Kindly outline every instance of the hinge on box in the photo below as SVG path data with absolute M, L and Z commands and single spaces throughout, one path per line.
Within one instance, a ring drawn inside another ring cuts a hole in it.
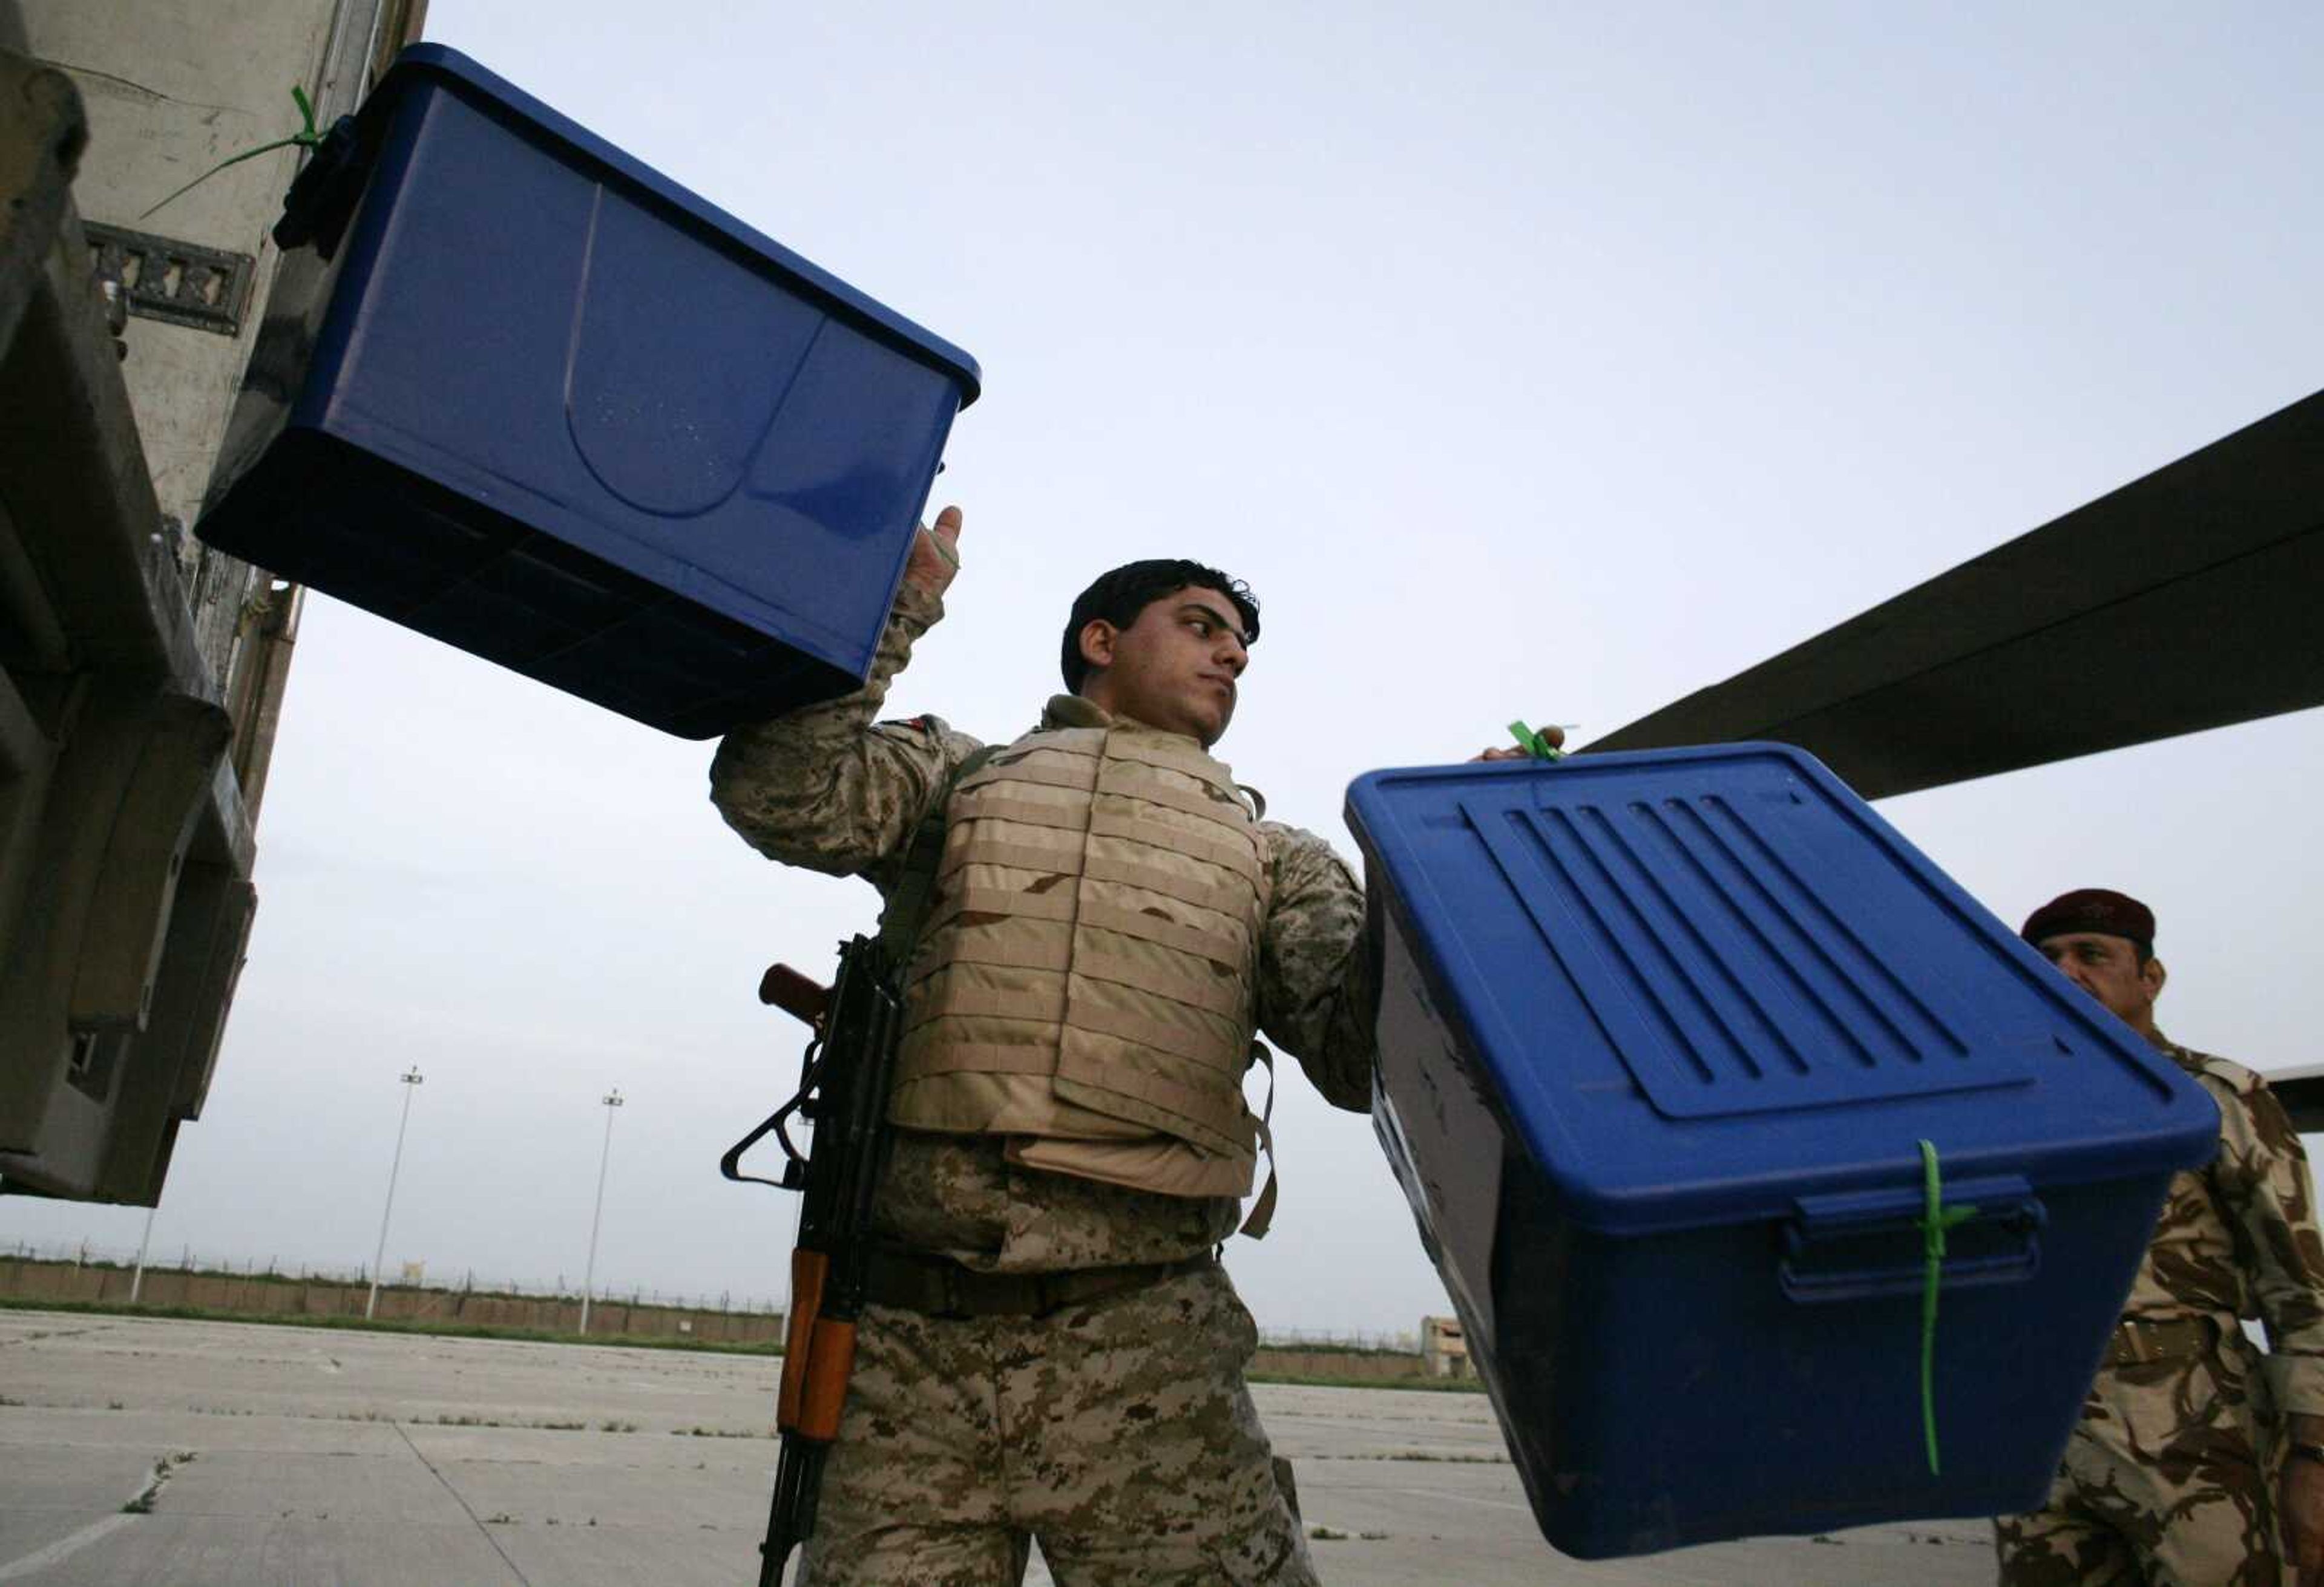
M 255 270 L 254 257 L 97 223 L 84 222 L 99 276 L 120 283 L 130 314 L 230 336 L 238 335 L 249 303 Z

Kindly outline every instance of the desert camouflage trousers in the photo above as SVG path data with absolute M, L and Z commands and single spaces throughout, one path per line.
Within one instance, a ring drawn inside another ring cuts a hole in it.
M 2256 1354 L 2238 1329 L 2218 1346 L 2164 1360 L 2101 1368 L 2067 1446 L 2061 1471 L 2042 1511 L 1996 1521 L 2001 1583 L 2008 1587 L 2278 1587 L 2289 1580 L 2276 1531 L 2273 1472 L 2263 1446 L 2253 1395 L 2259 1371 Z
M 1015 1587 L 1036 1537 L 1058 1587 L 1158 1587 L 1165 1583 L 1315 1583 L 1304 1535 L 1277 1472 L 1243 1378 L 1257 1331 L 1222 1270 L 1213 1266 L 1042 1316 L 946 1320 L 887 1307 L 868 1307 L 860 1326 L 854 1371 L 799 1582 L 817 1587 Z

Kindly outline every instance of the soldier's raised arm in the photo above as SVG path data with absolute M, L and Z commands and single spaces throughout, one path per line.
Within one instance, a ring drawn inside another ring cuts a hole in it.
M 1376 976 L 1363 947 L 1365 904 L 1361 885 L 1324 839 L 1303 830 L 1267 821 L 1260 828 L 1268 847 L 1271 904 L 1259 949 L 1258 1014 L 1262 1034 L 1296 1059 L 1321 1094 L 1334 1105 L 1355 1112 L 1369 1109 L 1374 1043 L 1372 1018 L 1377 1000 Z
M 1297 1059 L 1313 1084 L 1334 1105 L 1351 1111 L 1368 1110 L 1376 1039 L 1372 1023 L 1378 999 L 1377 971 L 1363 946 L 1366 905 L 1361 884 L 1327 841 L 1312 832 L 1276 822 L 1260 823 L 1268 851 L 1272 901 L 1259 960 L 1259 1017 L 1261 1032 L 1279 1049 Z M 1472 758 L 1485 761 L 1529 757 L 1528 749 L 1486 748 Z M 1551 725 L 1541 729 L 1541 738 L 1554 748 L 1564 744 L 1563 729 Z
M 980 745 L 932 716 L 891 724 L 873 721 L 893 678 L 908 663 L 913 643 L 943 617 L 943 597 L 957 570 L 961 512 L 947 506 L 931 527 L 919 530 L 865 687 L 841 698 L 734 729 L 723 739 L 710 768 L 711 798 L 731 827 L 768 858 L 836 876 L 869 872 L 903 846 L 957 766 Z

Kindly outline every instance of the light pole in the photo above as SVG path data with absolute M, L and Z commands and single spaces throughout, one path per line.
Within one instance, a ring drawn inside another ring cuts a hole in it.
M 589 1321 L 595 1257 L 600 1227 L 606 1172 L 610 1153 L 610 1139 L 615 1110 L 624 1105 L 617 1087 L 600 1100 L 607 1110 L 604 1142 L 585 1280 L 578 1332 L 586 1335 Z
M 378 1243 L 374 1261 L 364 1316 L 368 1321 L 374 1316 L 380 1283 L 380 1271 L 392 1206 L 395 1187 L 414 1088 L 424 1082 L 416 1064 L 399 1078 L 405 1089 L 398 1136 L 389 1179 Z
M 158 1212 L 158 1194 L 156 1202 L 144 1223 L 141 1243 L 128 1298 L 129 1305 L 135 1306 L 138 1301 L 154 1219 Z

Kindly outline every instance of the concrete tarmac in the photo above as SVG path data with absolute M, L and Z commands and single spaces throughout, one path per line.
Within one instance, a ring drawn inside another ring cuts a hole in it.
M 775 1452 L 770 1426 L 778 1362 L 771 1358 L 22 1311 L 0 1312 L 0 1582 L 52 1587 L 255 1587 L 330 1582 L 350 1587 L 743 1587 L 753 1580 Z M 1482 1396 L 1259 1385 L 1254 1391 L 1278 1452 L 1293 1458 L 1318 1570 L 1333 1587 L 1507 1582 L 1638 1587 L 1949 1587 L 1993 1580 L 1990 1536 L 1981 1522 L 1933 1522 L 1868 1528 L 1817 1539 L 1751 1540 L 1590 1565 L 1564 1559 L 1543 1543 Z

